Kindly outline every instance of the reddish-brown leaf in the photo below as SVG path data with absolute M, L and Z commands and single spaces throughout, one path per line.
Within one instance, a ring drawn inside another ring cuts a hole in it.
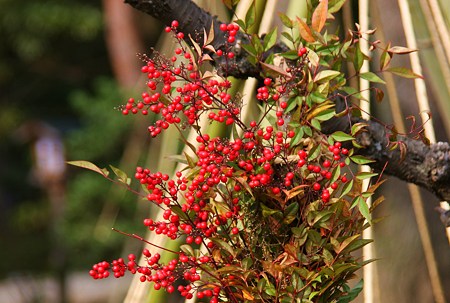
M 299 31 L 302 38 L 308 42 L 312 42 L 311 43 L 316 41 L 312 34 L 312 32 L 308 25 L 304 22 L 301 18 L 297 17 L 297 20 L 299 24 Z
M 389 53 L 402 54 L 408 54 L 417 51 L 417 50 L 399 46 L 392 46 L 394 47 L 390 47 L 388 50 Z
M 316 8 L 313 13 L 312 18 L 312 29 L 318 32 L 320 32 L 324 26 L 327 18 L 328 12 L 328 0 L 322 0 Z

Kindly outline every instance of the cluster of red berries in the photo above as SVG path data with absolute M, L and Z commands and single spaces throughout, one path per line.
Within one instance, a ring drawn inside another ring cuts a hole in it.
M 122 109 L 123 115 L 141 113 L 146 115 L 150 112 L 160 115 L 160 119 L 147 129 L 154 138 L 172 124 L 193 125 L 197 123 L 200 116 L 204 114 L 212 121 L 240 127 L 243 135 L 233 139 L 215 138 L 199 133 L 197 140 L 195 168 L 191 167 L 193 173 L 187 176 L 178 171 L 173 179 L 161 172 L 153 172 L 146 168 L 136 167 L 135 177 L 147 190 L 147 200 L 163 208 L 163 220 L 144 219 L 143 224 L 151 231 L 172 239 L 183 238 L 187 246 L 192 248 L 203 245 L 207 251 L 196 257 L 182 252 L 173 252 L 178 256 L 165 264 L 160 264 L 160 254 L 152 254 L 145 248 L 142 253 L 147 263 L 144 267 L 137 265 L 135 255 L 129 255 L 127 264 L 123 259 L 95 264 L 89 274 L 96 279 L 107 278 L 112 270 L 115 277 L 122 277 L 126 271 L 140 275 L 141 282 L 153 282 L 156 290 L 163 288 L 170 293 L 176 290 L 174 284 L 179 278 L 187 283 L 176 288 L 183 297 L 191 299 L 196 291 L 198 299 L 210 298 L 210 303 L 219 303 L 220 294 L 227 289 L 222 285 L 196 284 L 204 268 L 221 268 L 236 262 L 231 255 L 214 258 L 220 250 L 217 246 L 217 240 L 237 247 L 245 228 L 241 209 L 242 203 L 251 199 L 253 188 L 264 191 L 281 199 L 287 198 L 285 193 L 299 184 L 309 188 L 315 199 L 321 199 L 324 205 L 329 202 L 339 183 L 348 182 L 345 173 L 341 175 L 339 170 L 346 165 L 342 158 L 350 152 L 337 142 L 328 147 L 327 158 L 322 161 L 308 159 L 308 151 L 302 149 L 297 152 L 298 162 L 289 159 L 296 149 L 289 144 L 296 132 L 285 126 L 285 111 L 288 106 L 285 98 L 289 92 L 289 86 L 280 83 L 279 79 L 264 78 L 264 86 L 258 88 L 256 98 L 264 102 L 268 111 L 275 111 L 276 125 L 263 127 L 261 122 L 252 121 L 247 125 L 239 119 L 240 105 L 230 94 L 231 82 L 225 79 L 203 79 L 200 68 L 202 57 L 195 58 L 181 43 L 185 34 L 176 31 L 180 24 L 174 20 L 164 31 L 174 34 L 181 44 L 170 59 L 159 56 L 147 60 L 141 71 L 147 75 L 149 92 L 144 92 L 140 101 L 130 98 Z M 219 29 L 225 33 L 229 44 L 235 43 L 239 26 L 232 24 L 221 24 Z M 217 56 L 227 55 L 230 59 L 234 57 L 231 47 L 225 51 L 217 50 Z M 298 49 L 298 56 L 302 57 L 308 52 L 305 47 Z M 220 209 L 213 203 L 219 196 L 221 201 Z M 183 84 L 175 85 L 179 81 Z
M 136 259 L 134 254 L 130 254 L 128 257 L 128 261 L 127 265 L 122 257 L 109 263 L 105 261 L 100 262 L 94 265 L 93 266 L 89 273 L 92 278 L 97 279 L 101 279 L 109 277 L 110 273 L 109 270 L 111 270 L 115 278 L 119 278 L 125 275 L 126 270 L 132 273 L 136 273 Z
M 220 26 L 220 30 L 225 33 L 225 37 L 227 38 L 228 45 L 225 50 L 225 52 L 221 49 L 220 49 L 216 51 L 216 55 L 221 56 L 226 55 L 229 59 L 233 59 L 235 57 L 235 53 L 231 51 L 231 45 L 235 43 L 236 41 L 236 36 L 239 30 L 239 26 L 236 24 L 228 24 L 222 23 Z
M 188 50 L 182 45 L 181 40 L 185 37 L 182 33 L 176 31 L 179 25 L 178 21 L 173 21 L 170 27 L 166 27 L 165 32 L 174 32 L 180 44 L 175 50 L 175 54 L 169 59 L 163 57 L 159 55 L 152 59 L 146 58 L 147 64 L 140 69 L 148 78 L 147 86 L 153 93 L 143 92 L 141 102 L 131 97 L 121 111 L 125 115 L 130 113 L 135 114 L 139 112 L 146 115 L 150 112 L 161 115 L 161 119 L 157 120 L 154 125 L 149 126 L 148 130 L 151 136 L 155 137 L 172 124 L 181 124 L 185 119 L 189 125 L 194 124 L 203 112 L 209 111 L 209 119 L 230 125 L 234 123 L 240 112 L 240 106 L 232 102 L 232 98 L 228 91 L 231 86 L 231 82 L 227 80 L 219 81 L 215 79 L 203 80 L 198 67 L 202 62 L 202 55 L 195 59 Z M 216 55 L 221 56 L 225 53 L 229 58 L 233 58 L 235 54 L 231 51 L 239 26 L 235 24 L 220 24 L 220 30 L 226 32 L 228 45 L 225 50 L 217 50 Z M 174 86 L 174 81 L 184 81 L 184 86 Z M 177 63 L 179 56 L 188 62 Z
M 304 47 L 302 47 L 298 49 L 298 56 L 301 57 L 303 57 L 306 53 L 307 55 L 307 49 Z

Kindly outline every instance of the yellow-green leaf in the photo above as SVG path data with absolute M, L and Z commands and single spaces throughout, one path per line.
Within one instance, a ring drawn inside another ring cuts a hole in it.
M 119 181 L 128 185 L 130 185 L 131 181 L 130 177 L 129 179 L 126 173 L 119 169 L 111 165 L 109 165 L 112 170 L 117 177 L 118 177 Z
M 372 72 L 365 72 L 360 74 L 360 77 L 371 82 L 385 84 L 385 81 L 378 76 Z
M 354 137 L 341 131 L 337 131 L 330 135 L 336 141 L 341 142 L 354 140 Z
M 321 83 L 332 80 L 341 74 L 339 71 L 331 70 L 324 70 L 319 72 L 318 72 L 314 78 L 314 82 Z
M 362 165 L 374 162 L 376 161 L 372 160 L 360 155 L 354 155 L 356 156 L 351 156 L 350 158 L 353 162 L 357 164 Z
M 105 177 L 106 177 L 109 175 L 109 171 L 106 169 L 101 169 L 94 164 L 88 161 L 68 161 L 67 164 L 83 168 L 96 172 L 100 174 Z
M 385 70 L 387 71 L 394 74 L 404 78 L 411 78 L 409 79 L 422 78 L 423 80 L 423 76 L 420 75 L 415 73 L 411 70 L 407 68 L 399 67 L 392 67 Z

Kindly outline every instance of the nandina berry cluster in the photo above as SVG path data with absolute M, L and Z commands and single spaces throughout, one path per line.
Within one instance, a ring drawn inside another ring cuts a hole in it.
M 227 93 L 232 84 L 226 79 L 219 81 L 215 79 L 206 80 L 202 79 L 202 73 L 198 68 L 206 59 L 202 54 L 192 55 L 188 48 L 181 43 L 185 35 L 181 32 L 176 32 L 178 25 L 178 21 L 173 21 L 172 26 L 166 28 L 166 32 L 174 32 L 179 45 L 171 59 L 157 54 L 153 59 L 145 57 L 146 65 L 141 68 L 142 73 L 147 74 L 147 85 L 151 92 L 143 92 L 140 102 L 131 97 L 121 111 L 125 116 L 130 112 L 134 114 L 140 112 L 145 115 L 151 112 L 161 115 L 161 119 L 148 128 L 152 137 L 156 137 L 163 129 L 167 129 L 170 124 L 179 124 L 185 119 L 189 125 L 195 124 L 203 111 L 210 111 L 210 119 L 220 122 L 226 122 L 228 126 L 233 123 L 240 111 L 238 104 L 234 104 L 231 95 Z M 228 49 L 234 41 L 239 26 L 231 24 L 222 24 L 220 29 L 227 32 L 229 45 L 225 47 L 225 52 L 231 60 L 235 54 Z M 220 56 L 224 54 L 224 50 L 216 50 L 216 55 Z M 185 83 L 181 86 L 175 85 L 176 81 Z
M 195 53 L 182 43 L 185 34 L 177 32 L 178 22 L 174 21 L 164 31 L 173 33 L 179 44 L 172 57 L 168 58 L 158 54 L 151 58 L 145 57 L 146 64 L 140 70 L 147 75 L 148 92 L 142 93 L 140 102 L 131 97 L 121 111 L 124 115 L 140 112 L 145 115 L 152 113 L 161 117 L 147 129 L 153 138 L 174 123 L 182 128 L 197 124 L 202 114 L 212 121 L 240 129 L 242 134 L 231 139 L 218 137 L 213 138 L 199 130 L 195 145 L 195 159 L 187 159 L 191 166 L 187 173 L 177 172 L 173 178 L 163 172 L 153 172 L 148 168 L 137 167 L 134 177 L 145 188 L 147 200 L 163 209 L 162 221 L 145 218 L 142 223 L 150 231 L 173 240 L 182 239 L 183 245 L 180 251 L 171 251 L 176 256 L 166 264 L 161 263 L 159 254 L 151 254 L 147 248 L 142 251 L 146 264 L 139 266 L 134 255 L 129 255 L 127 264 L 122 258 L 110 263 L 104 261 L 93 266 L 90 275 L 96 279 L 109 277 L 111 270 L 115 277 L 121 277 L 128 271 L 133 274 L 139 274 L 141 282 L 153 282 L 156 290 L 163 288 L 171 294 L 176 288 L 183 297 L 190 299 L 195 295 L 200 299 L 208 297 L 211 303 L 219 302 L 223 298 L 234 298 L 233 275 L 219 269 L 231 266 L 242 268 L 244 256 L 252 255 L 252 249 L 245 234 L 251 232 L 246 215 L 243 211 L 251 203 L 260 203 L 254 194 L 273 199 L 274 204 L 283 201 L 268 212 L 285 211 L 293 204 L 302 204 L 301 199 L 295 201 L 293 192 L 301 188 L 308 199 L 319 202 L 322 209 L 329 207 L 330 201 L 338 194 L 340 185 L 347 182 L 346 161 L 349 151 L 339 142 L 328 143 L 323 135 L 319 133 L 319 153 L 311 153 L 312 148 L 307 144 L 290 144 L 297 132 L 287 123 L 289 94 L 294 89 L 298 90 L 304 76 L 303 69 L 307 67 L 307 49 L 303 47 L 298 50 L 299 63 L 288 68 L 289 77 L 283 74 L 276 78 L 264 78 L 263 85 L 257 89 L 256 96 L 265 110 L 263 117 L 271 115 L 276 119 L 274 125 L 264 125 L 262 120 L 245 123 L 240 116 L 242 104 L 240 99 L 230 94 L 231 82 L 225 78 L 205 76 L 200 67 L 212 49 L 203 46 L 204 53 Z M 226 35 L 229 46 L 234 42 L 239 26 L 231 24 L 221 24 L 220 29 Z M 230 60 L 235 56 L 228 48 L 214 52 L 219 56 L 226 54 Z M 199 283 L 203 275 L 213 277 L 212 281 Z M 261 269 L 263 262 L 254 257 L 255 266 Z M 308 109 L 308 105 L 298 103 L 298 107 Z M 173 286 L 178 280 L 180 287 Z M 230 251 L 231 247 L 240 254 Z

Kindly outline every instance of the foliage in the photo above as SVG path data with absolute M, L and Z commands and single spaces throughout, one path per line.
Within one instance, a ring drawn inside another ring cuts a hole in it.
M 159 255 L 143 249 L 146 265 L 138 265 L 135 254 L 128 255 L 128 262 L 121 258 L 109 263 L 104 261 L 94 265 L 90 273 L 94 279 L 105 278 L 111 273 L 120 278 L 126 271 L 140 275 L 141 282 L 153 282 L 155 289 L 163 288 L 170 293 L 175 291 L 175 281 L 183 280 L 177 290 L 188 299 L 195 295 L 213 302 L 351 302 L 363 287 L 361 283 L 351 290 L 347 283 L 364 264 L 353 253 L 372 240 L 361 238 L 362 230 L 372 222 L 371 211 L 366 202 L 380 184 L 376 182 L 367 189 L 362 188 L 361 181 L 378 175 L 371 172 L 353 173 L 349 164 L 367 164 L 369 160 L 355 154 L 356 135 L 364 130 L 364 124 L 352 125 L 350 134 L 339 132 L 328 134 L 322 132 L 324 123 L 331 123 L 337 115 L 348 116 L 359 108 L 350 99 L 361 99 L 359 90 L 347 85 L 348 77 L 360 77 L 375 83 L 383 83 L 382 77 L 374 73 L 359 73 L 364 61 L 370 56 L 362 53 L 359 42 L 363 33 L 352 30 L 342 42 L 337 35 L 328 33 L 325 26 L 331 12 L 336 12 L 344 1 L 323 1 L 314 7 L 309 18 L 292 20 L 281 14 L 281 20 L 289 31 L 281 33 L 291 44 L 291 50 L 281 54 L 263 55 L 276 43 L 277 29 L 262 37 L 249 35 L 251 43 L 243 47 L 250 57 L 250 61 L 261 66 L 264 81 L 255 93 L 261 109 L 259 120 L 247 122 L 241 114 L 243 104 L 240 96 L 230 94 L 232 83 L 227 79 L 207 70 L 206 63 L 216 56 L 225 56 L 231 66 L 236 56 L 233 50 L 237 30 L 247 31 L 254 23 L 253 5 L 243 20 L 236 20 L 235 24 L 223 24 L 219 27 L 229 42 L 224 48 L 215 50 L 211 43 L 215 37 L 211 29 L 203 41 L 190 40 L 190 45 L 184 43 L 185 34 L 177 31 L 178 22 L 174 20 L 165 32 L 173 34 L 179 45 L 172 57 L 156 53 L 151 57 L 143 56 L 142 72 L 147 75 L 149 92 L 143 92 L 140 101 L 131 97 L 121 110 L 124 115 L 154 112 L 162 117 L 147 129 L 153 138 L 172 125 L 181 130 L 191 128 L 197 132 L 196 142 L 184 141 L 193 151 L 184 155 L 185 169 L 177 172 L 173 178 L 164 173 L 138 167 L 134 176 L 142 186 L 142 193 L 132 189 L 128 175 L 116 168 L 102 169 L 89 162 L 77 161 L 71 164 L 89 169 L 119 183 L 163 209 L 162 220 L 145 219 L 143 223 L 151 231 L 174 240 L 182 237 L 184 241 L 179 251 L 171 251 L 176 257 L 163 265 Z M 401 48 L 381 48 L 383 61 L 379 70 L 416 77 L 407 70 L 389 68 L 391 56 L 411 51 Z M 230 128 L 231 138 L 212 137 L 199 125 L 202 118 Z M 346 62 L 353 63 L 356 75 L 344 75 L 343 68 Z M 338 112 L 334 106 L 338 99 L 345 99 L 346 109 Z M 140 236 L 118 231 L 155 246 Z M 378 88 L 370 88 L 381 98 Z M 372 44 L 372 50 L 378 49 L 378 42 Z

